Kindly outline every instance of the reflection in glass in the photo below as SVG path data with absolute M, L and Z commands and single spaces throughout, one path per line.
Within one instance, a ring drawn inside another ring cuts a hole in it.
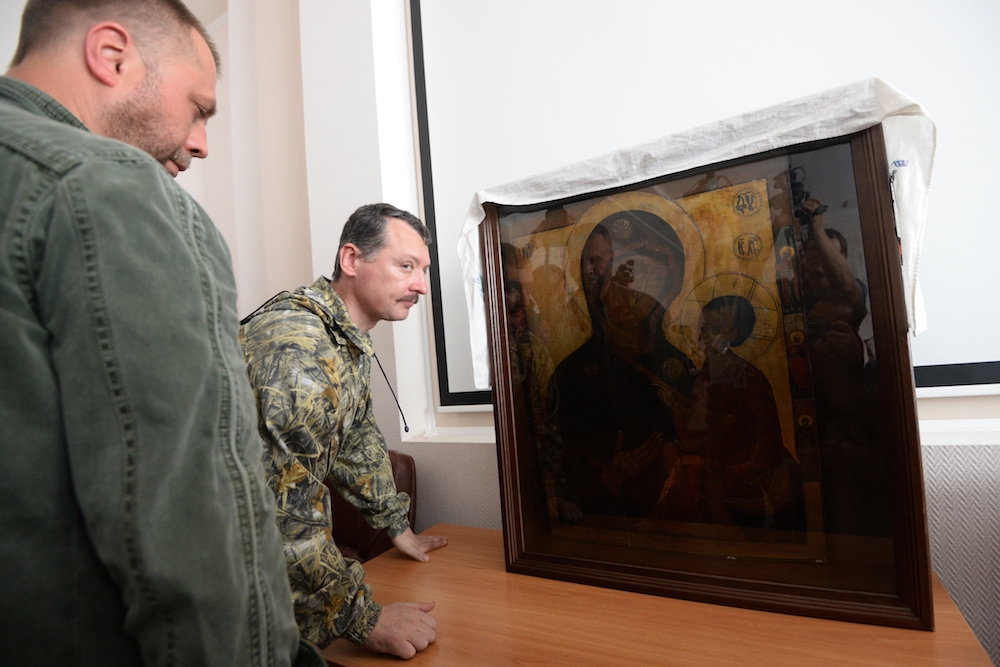
M 539 558 L 604 563 L 750 581 L 891 595 L 898 593 L 887 438 L 881 397 L 852 144 L 846 140 L 810 150 L 758 156 L 628 188 L 529 207 L 498 206 L 514 436 L 525 549 Z

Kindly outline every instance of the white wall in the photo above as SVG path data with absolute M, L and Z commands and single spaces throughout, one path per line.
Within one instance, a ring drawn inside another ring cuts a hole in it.
M 299 5 L 303 74 L 306 150 L 313 261 L 318 271 L 329 274 L 343 222 L 358 205 L 384 200 L 412 211 L 419 211 L 410 95 L 406 21 L 403 2 L 300 0 Z M 371 332 L 376 351 L 394 385 L 411 430 L 405 435 L 391 394 L 377 369 L 373 372 L 372 385 L 376 416 L 390 447 L 411 454 L 416 461 L 419 481 L 417 530 L 443 521 L 500 528 L 499 486 L 491 426 L 483 426 L 470 438 L 468 428 L 444 435 L 439 427 L 429 377 L 431 347 L 426 299 L 403 322 L 377 325 Z
M 190 4 L 202 20 L 221 54 L 223 63 L 217 90 L 219 112 L 208 125 L 209 159 L 195 161 L 189 171 L 179 176 L 178 182 L 192 193 L 206 209 L 229 243 L 239 290 L 239 313 L 246 315 L 274 294 L 313 280 L 309 212 L 304 155 L 305 140 L 297 6 L 281 6 L 262 0 L 199 0 Z
M 20 24 L 21 13 L 24 3 L 19 0 L 0 0 L 0 69 L 6 70 L 14 53 L 16 47 Z
M 993 155 L 1000 153 L 1000 126 L 993 117 L 1000 100 L 998 87 L 1000 4 L 992 0 L 854 0 L 790 3 L 779 0 L 718 0 L 714 2 L 519 0 L 486 3 L 421 0 L 428 106 L 437 218 L 441 248 L 448 250 L 441 259 L 450 385 L 473 391 L 462 280 L 454 252 L 460 225 L 475 191 L 720 119 L 870 77 L 882 78 L 922 105 L 938 125 L 939 140 L 921 274 L 930 328 L 913 342 L 914 362 L 920 365 L 1000 360 L 1000 312 L 983 304 L 979 296 L 989 285 L 994 249 L 1000 246 L 1000 228 L 988 213 Z

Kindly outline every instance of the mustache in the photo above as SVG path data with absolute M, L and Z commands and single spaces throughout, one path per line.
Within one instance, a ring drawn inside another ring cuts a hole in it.
M 170 158 L 181 170 L 185 170 L 189 168 L 193 160 L 192 154 L 183 149 L 179 149 Z
M 418 303 L 419 297 L 418 295 L 415 295 L 411 297 L 404 297 L 400 299 L 399 300 L 399 301 L 404 302 L 409 302 L 415 305 Z

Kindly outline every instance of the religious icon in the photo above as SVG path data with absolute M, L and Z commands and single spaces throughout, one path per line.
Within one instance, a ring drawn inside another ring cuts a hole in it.
M 856 185 L 865 174 L 842 170 L 852 152 L 871 143 L 871 130 L 852 138 L 785 150 L 614 191 L 530 207 L 490 206 L 486 246 L 501 250 L 487 266 L 504 297 L 487 294 L 488 305 L 498 314 L 493 329 L 499 442 L 510 569 L 664 594 L 870 622 L 921 626 L 908 605 L 919 606 L 920 582 L 897 587 L 908 566 L 899 556 L 912 543 L 893 529 L 893 503 L 906 489 L 892 486 L 894 451 L 907 461 L 913 449 L 885 427 L 913 417 L 904 410 L 888 416 L 883 397 L 896 395 L 898 374 L 876 363 L 897 367 L 903 357 L 890 340 L 862 332 L 883 331 L 887 305 L 873 304 L 867 286 L 885 268 L 868 266 L 886 223 Z M 850 601 L 834 611 L 821 601 L 829 588 Z M 903 612 L 877 610 L 884 597 L 900 596 Z

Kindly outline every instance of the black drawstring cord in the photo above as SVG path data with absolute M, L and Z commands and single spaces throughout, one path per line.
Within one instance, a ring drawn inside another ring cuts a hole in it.
M 404 431 L 408 433 L 410 431 L 397 397 L 377 356 L 373 350 L 373 355 L 380 369 L 394 399 L 396 403 L 404 424 Z
M 373 355 L 396 403 L 404 424 L 404 431 L 408 433 L 409 428 L 397 397 L 377 356 L 373 350 Z M 265 302 L 248 316 L 241 320 L 240 325 L 243 326 L 248 322 L 277 297 L 287 292 L 281 292 Z

